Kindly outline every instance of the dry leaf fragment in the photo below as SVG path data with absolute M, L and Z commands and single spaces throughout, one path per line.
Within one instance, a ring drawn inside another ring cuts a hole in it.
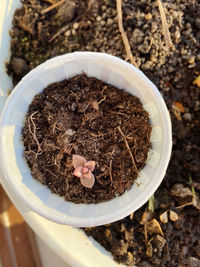
M 164 235 L 160 225 L 156 219 L 155 218 L 150 221 L 146 223 L 146 228 L 147 232 L 151 235 L 154 234 L 158 234 L 162 236 Z
M 140 224 L 143 225 L 147 223 L 147 222 L 153 218 L 153 212 L 150 210 L 148 210 L 144 212 L 141 219 Z
M 193 84 L 198 85 L 196 86 L 200 87 L 200 74 L 193 82 Z
M 174 104 L 180 111 L 182 113 L 185 111 L 183 106 L 181 102 L 174 102 Z
M 171 210 L 168 212 L 170 213 L 169 217 L 170 215 L 170 220 L 175 222 L 175 221 L 179 220 L 177 219 L 179 218 L 177 213 Z
M 185 111 L 183 106 L 181 102 L 174 102 L 172 106 L 172 110 L 178 120 L 181 120 L 181 113 L 183 113 Z
M 163 223 L 167 223 L 168 221 L 168 211 L 166 211 L 160 215 L 160 221 Z
M 191 188 L 185 187 L 181 184 L 176 184 L 172 187 L 171 192 L 171 194 L 174 196 L 181 198 L 185 198 L 193 196 L 192 191 L 189 189 Z
M 151 243 L 151 242 L 153 239 L 152 237 L 151 241 L 150 239 L 146 246 L 146 254 L 148 257 L 152 257 L 153 255 L 153 247 Z

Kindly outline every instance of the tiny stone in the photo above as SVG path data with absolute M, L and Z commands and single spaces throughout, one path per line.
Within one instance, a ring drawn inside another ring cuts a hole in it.
M 192 115 L 189 113 L 185 113 L 183 116 L 184 120 L 189 121 L 193 120 L 192 119 Z
M 96 19 L 98 22 L 102 20 L 101 16 L 98 16 Z
M 194 257 L 190 257 L 188 260 L 188 267 L 199 267 L 200 265 L 200 260 Z
M 26 62 L 23 58 L 20 58 L 14 57 L 11 62 L 12 67 L 14 72 L 18 75 L 22 76 L 26 74 L 29 70 L 29 68 Z
M 107 23 L 107 25 L 111 25 L 113 22 L 114 21 L 110 18 L 108 18 Z
M 152 15 L 153 14 L 149 13 L 145 15 L 145 20 L 147 20 L 147 21 L 152 19 Z
M 77 23 L 78 22 L 74 23 L 73 27 L 75 30 L 79 28 L 79 24 Z
M 106 23 L 103 19 L 100 23 L 103 27 Z
M 188 69 L 189 67 L 190 69 L 195 67 L 196 65 L 196 63 L 188 65 Z
M 195 61 L 195 56 L 191 56 L 188 61 L 189 64 L 193 64 Z
M 67 31 L 66 31 L 64 35 L 67 37 L 69 37 L 71 35 L 71 31 L 69 30 Z
M 103 167 L 100 168 L 100 171 L 103 172 L 107 169 L 103 166 Z
M 102 11 L 105 11 L 107 9 L 106 5 L 103 5 L 102 7 Z

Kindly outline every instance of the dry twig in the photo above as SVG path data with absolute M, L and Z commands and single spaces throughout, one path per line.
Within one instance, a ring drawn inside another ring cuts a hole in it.
M 173 47 L 173 45 L 170 34 L 169 29 L 167 23 L 165 14 L 162 2 L 160 1 L 162 0 L 157 0 L 157 2 L 159 9 L 160 14 L 162 23 L 163 31 L 164 36 L 166 44 L 169 49 Z
M 56 38 L 67 30 L 69 26 L 67 25 L 65 26 L 64 26 L 57 32 L 52 36 L 50 40 L 47 41 L 50 43 L 56 39 Z
M 131 151 L 127 140 L 123 132 L 120 127 L 119 125 L 117 128 L 120 133 L 122 136 L 126 145 L 128 151 L 130 155 L 132 162 L 137 174 L 138 174 L 138 170 L 136 165 L 135 160 Z
M 123 27 L 122 12 L 122 0 L 116 0 L 117 11 L 118 17 L 118 24 L 119 30 L 121 34 L 124 45 L 126 50 L 127 56 L 132 64 L 136 67 L 139 68 L 133 57 L 130 46 L 128 39 Z
M 41 12 L 42 15 L 46 13 L 59 6 L 65 2 L 67 0 L 62 0 L 52 5 L 47 8 L 46 8 L 43 10 Z
M 111 185 L 113 181 L 112 178 L 112 160 L 110 160 L 110 164 L 109 168 L 110 166 L 109 171 L 110 177 L 111 183 Z
M 33 137 L 36 142 L 36 143 L 38 147 L 37 153 L 34 152 L 36 157 L 36 159 L 38 155 L 42 154 L 42 151 L 41 146 L 36 136 L 36 126 L 33 120 L 33 116 L 37 113 L 37 111 L 32 114 L 31 115 L 28 119 L 28 123 L 29 131 Z M 30 122 L 30 120 L 33 126 L 33 131 L 32 131 Z

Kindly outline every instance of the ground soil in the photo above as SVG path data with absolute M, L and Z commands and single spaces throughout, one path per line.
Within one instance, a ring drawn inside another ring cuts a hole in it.
M 34 178 L 38 180 L 49 187 L 51 191 L 62 196 L 68 201 L 72 201 L 76 203 L 96 203 L 109 200 L 122 194 L 131 187 L 139 172 L 145 164 L 150 146 L 150 141 L 151 129 L 148 114 L 144 109 L 139 99 L 129 93 L 107 84 L 95 78 L 89 77 L 85 74 L 80 74 L 68 80 L 52 84 L 45 88 L 43 92 L 36 96 L 29 107 L 23 132 L 23 139 L 25 147 L 25 156 Z M 88 161 L 92 160 L 96 162 L 95 169 L 93 173 L 96 181 L 92 189 L 86 188 L 82 186 L 79 179 L 73 175 L 74 169 L 72 162 L 72 158 L 73 154 L 84 156 Z M 133 158 L 133 163 L 130 154 L 130 150 Z
M 129 40 L 132 52 L 139 67 L 157 86 L 164 98 L 171 115 L 173 134 L 173 148 L 171 160 L 165 177 L 161 185 L 155 194 L 155 204 L 153 216 L 160 224 L 163 234 L 149 232 L 146 241 L 144 227 L 141 223 L 142 214 L 149 208 L 147 204 L 132 215 L 118 222 L 109 225 L 87 229 L 86 232 L 91 235 L 107 249 L 112 252 L 115 259 L 128 265 L 135 264 L 139 266 L 167 266 L 171 267 L 200 266 L 200 211 L 192 205 L 177 209 L 176 207 L 191 202 L 191 192 L 195 190 L 195 195 L 199 198 L 200 188 L 200 133 L 199 121 L 200 115 L 200 88 L 192 82 L 200 73 L 200 4 L 198 0 L 179 0 L 175 1 L 167 0 L 162 1 L 164 6 L 174 49 L 168 51 L 165 44 L 159 12 L 156 1 L 144 0 L 137 1 L 129 0 L 123 0 L 123 22 L 125 31 Z M 26 0 L 21 11 L 17 12 L 13 21 L 13 27 L 11 31 L 12 42 L 11 46 L 12 54 L 8 69 L 13 78 L 14 83 L 18 82 L 25 73 L 47 59 L 57 55 L 78 50 L 106 52 L 126 59 L 126 54 L 118 28 L 116 7 L 115 0 L 92 1 L 69 1 L 76 5 L 71 5 L 71 12 L 64 12 L 68 15 L 63 17 L 61 10 L 63 6 L 41 16 L 41 11 L 50 5 L 46 1 Z M 173 210 L 178 214 L 178 220 L 161 223 L 159 216 L 168 209 Z M 34 17 L 28 29 L 22 25 L 23 18 L 20 12 L 30 21 L 30 16 Z

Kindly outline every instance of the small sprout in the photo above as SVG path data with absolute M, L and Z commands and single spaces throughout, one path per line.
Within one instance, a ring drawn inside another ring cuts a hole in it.
M 148 210 L 152 211 L 153 213 L 154 211 L 154 204 L 155 200 L 154 197 L 154 193 L 150 198 L 148 204 Z
M 200 200 L 196 193 L 194 188 L 192 178 L 190 174 L 189 177 L 189 181 L 191 185 L 191 191 L 190 189 L 186 191 L 190 191 L 190 196 L 192 196 L 192 201 L 189 202 L 180 206 L 176 207 L 178 209 L 185 208 L 183 207 L 192 205 L 199 210 L 200 210 Z
M 160 215 L 160 221 L 163 223 L 167 223 L 168 221 L 168 211 L 166 211 Z
M 93 174 L 92 173 L 95 167 L 95 161 L 87 161 L 84 157 L 77 155 L 73 155 L 73 157 L 72 162 L 75 169 L 73 174 L 79 178 L 80 178 L 81 183 L 84 187 L 91 188 L 92 188 L 95 182 L 95 179 Z
M 171 210 L 170 209 L 169 214 L 170 220 L 174 222 L 178 220 L 178 218 L 179 218 L 177 213 Z
M 191 185 L 192 195 L 192 205 L 195 207 L 199 210 L 200 210 L 200 201 L 196 193 L 194 188 L 192 178 L 190 174 L 189 176 L 189 180 Z

